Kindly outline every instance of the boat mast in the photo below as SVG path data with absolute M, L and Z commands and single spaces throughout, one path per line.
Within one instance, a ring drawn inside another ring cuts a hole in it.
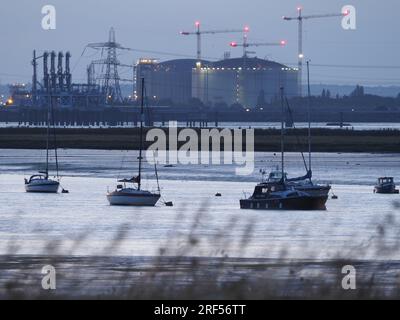
M 159 179 L 157 165 L 156 159 L 155 161 L 155 171 L 157 183 L 158 192 L 160 195 L 161 191 L 160 188 Z
M 282 177 L 282 181 L 284 181 L 285 173 L 284 162 L 285 158 L 284 149 L 284 138 L 285 134 L 284 121 L 285 112 L 284 103 L 284 89 L 285 88 L 281 87 L 281 106 L 282 110 L 281 123 L 281 161 Z
M 49 148 L 50 130 L 50 106 L 52 102 L 52 95 L 50 90 L 49 95 L 49 99 L 47 107 L 47 130 L 46 149 L 46 171 L 45 169 L 46 179 L 47 179 L 49 175 Z
M 138 190 L 142 189 L 141 188 L 141 181 L 142 163 L 142 159 L 143 139 L 143 131 L 144 111 L 144 104 L 145 84 L 145 80 L 143 77 L 141 80 L 141 103 L 140 122 L 140 141 L 139 160 L 139 173 Z
M 308 137 L 309 165 L 309 171 L 312 172 L 312 150 L 311 131 L 311 98 L 310 79 L 310 71 L 309 66 L 310 60 L 307 60 L 307 76 L 308 96 Z M 310 179 L 311 181 L 311 176 Z

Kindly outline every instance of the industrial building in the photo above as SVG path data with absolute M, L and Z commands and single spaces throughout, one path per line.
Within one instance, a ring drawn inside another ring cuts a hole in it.
M 99 106 L 105 95 L 99 86 L 94 84 L 76 84 L 72 83 L 72 75 L 70 71 L 70 63 L 71 55 L 68 51 L 65 55 L 65 65 L 64 62 L 64 55 L 61 51 L 57 54 L 54 50 L 50 53 L 46 51 L 42 55 L 38 57 L 35 50 L 32 61 L 33 69 L 33 76 L 31 102 L 33 106 L 46 106 L 50 103 L 50 99 L 53 99 L 53 103 L 60 107 L 95 107 Z M 40 82 L 37 69 L 39 60 L 41 60 L 43 69 L 42 80 Z
M 146 95 L 156 102 L 171 102 L 177 104 L 187 103 L 192 97 L 192 71 L 196 66 L 198 62 L 196 59 L 178 59 L 159 63 L 156 59 L 140 59 L 137 65 L 136 70 L 137 79 L 145 78 L 146 86 Z M 139 99 L 141 90 L 140 85 L 140 81 L 137 81 L 137 95 Z M 209 64 L 209 61 L 202 61 L 203 64 Z
M 220 61 L 198 68 L 192 69 L 192 89 L 193 97 L 197 98 L 208 104 L 226 103 L 228 106 L 237 103 L 249 108 L 257 107 L 257 101 L 264 101 L 268 103 L 280 96 L 280 88 L 284 87 L 286 96 L 292 97 L 298 95 L 298 70 L 286 66 L 272 61 L 255 58 L 241 57 L 243 58 L 228 59 Z
M 243 58 L 227 59 L 215 62 L 203 61 L 199 62 L 194 59 L 180 59 L 159 63 L 153 59 L 140 59 L 137 68 L 137 78 L 145 77 L 147 95 L 158 101 L 177 103 L 186 103 L 192 98 L 197 98 L 207 105 L 213 105 L 223 103 L 228 105 L 239 104 L 251 108 L 257 107 L 257 102 L 261 100 L 268 103 L 279 97 L 280 88 L 284 86 L 286 95 L 290 97 L 298 96 L 298 70 L 272 61 L 257 58 L 241 57 Z M 140 93 L 140 87 L 137 92 Z
M 207 106 L 228 105 L 239 104 L 246 108 L 257 108 L 278 98 L 280 93 L 280 88 L 284 86 L 286 96 L 291 97 L 300 95 L 299 86 L 300 73 L 298 68 L 291 68 L 273 61 L 249 57 L 246 48 L 252 44 L 244 42 L 244 57 L 231 59 L 229 54 L 222 60 L 214 62 L 202 60 L 199 53 L 197 59 L 179 59 L 162 62 L 149 58 L 141 58 L 135 66 L 123 64 L 118 60 L 118 50 L 132 50 L 117 43 L 114 29 L 110 29 L 108 42 L 88 44 L 86 48 L 91 48 L 101 52 L 101 58 L 91 62 L 87 69 L 88 83 L 73 83 L 70 65 L 71 54 L 67 52 L 44 51 L 39 57 L 34 50 L 32 62 L 33 74 L 31 93 L 24 87 L 12 88 L 12 104 L 24 106 L 43 107 L 48 106 L 51 100 L 58 107 L 93 108 L 102 108 L 108 105 L 119 106 L 141 100 L 141 78 L 145 78 L 146 88 L 145 94 L 150 104 L 168 106 L 179 105 L 184 106 L 197 104 L 190 99 L 198 99 Z M 132 93 L 128 99 L 123 97 L 120 85 L 121 80 L 132 82 Z M 121 79 L 118 69 L 122 67 L 129 68 L 134 70 L 132 79 Z M 233 32 L 232 29 L 218 32 Z M 249 32 L 245 27 L 244 32 Z

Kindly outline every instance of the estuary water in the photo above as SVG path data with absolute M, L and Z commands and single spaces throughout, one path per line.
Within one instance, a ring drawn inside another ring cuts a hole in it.
M 106 197 L 107 190 L 115 188 L 117 178 L 130 177 L 136 173 L 137 152 L 90 150 L 59 150 L 61 182 L 64 188 L 69 190 L 70 194 L 46 195 L 25 193 L 23 179 L 43 168 L 44 151 L 32 150 L 0 150 L 0 253 L 77 255 L 154 256 L 159 254 L 188 256 L 252 258 L 321 259 L 345 258 L 362 259 L 400 259 L 398 248 L 400 224 L 399 209 L 394 206 L 400 199 L 399 195 L 374 195 L 373 189 L 376 179 L 381 176 L 395 176 L 400 183 L 400 154 L 338 154 L 318 153 L 313 156 L 313 171 L 317 181 L 331 183 L 338 200 L 328 200 L 328 210 L 315 212 L 265 211 L 239 210 L 239 199 L 250 195 L 260 178 L 259 169 L 271 170 L 277 166 L 280 158 L 275 153 L 257 153 L 254 162 L 254 173 L 248 176 L 239 176 L 235 174 L 236 165 L 214 165 L 210 164 L 159 166 L 160 183 L 164 199 L 174 203 L 174 207 L 165 207 L 161 201 L 156 208 L 109 207 Z M 287 159 L 286 168 L 290 176 L 304 175 L 304 170 L 299 154 L 289 153 Z M 151 165 L 145 165 L 146 179 L 143 186 L 154 190 L 157 186 Z M 215 193 L 221 193 L 223 197 L 215 197 Z

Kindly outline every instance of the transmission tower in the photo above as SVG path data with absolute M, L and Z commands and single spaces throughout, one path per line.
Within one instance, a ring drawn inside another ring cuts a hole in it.
M 112 27 L 109 32 L 109 38 L 108 42 L 102 43 L 94 43 L 87 45 L 87 47 L 98 50 L 101 50 L 102 54 L 106 53 L 106 58 L 94 61 L 92 63 L 90 67 L 90 71 L 88 70 L 91 74 L 93 82 L 94 73 L 93 69 L 95 65 L 101 65 L 101 74 L 95 78 L 100 82 L 106 96 L 106 103 L 110 104 L 117 103 L 122 103 L 123 99 L 121 91 L 120 84 L 121 79 L 118 72 L 118 68 L 121 66 L 127 66 L 120 63 L 117 54 L 117 50 L 130 50 L 129 48 L 125 48 L 116 42 L 115 30 Z

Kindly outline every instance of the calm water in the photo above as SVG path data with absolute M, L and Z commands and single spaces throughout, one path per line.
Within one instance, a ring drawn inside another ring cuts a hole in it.
M 260 153 L 256 155 L 254 174 L 247 177 L 234 176 L 234 166 L 193 165 L 189 167 L 180 165 L 170 168 L 159 167 L 164 199 L 174 202 L 175 206 L 171 208 L 160 205 L 155 208 L 130 208 L 109 206 L 105 196 L 108 188 L 112 189 L 115 185 L 115 178 L 132 175 L 131 167 L 135 167 L 135 152 L 75 150 L 60 150 L 60 161 L 62 184 L 71 193 L 55 195 L 28 194 L 24 192 L 23 178 L 37 171 L 43 160 L 44 152 L 25 150 L 0 150 L 0 253 L 40 254 L 53 249 L 59 254 L 96 255 L 106 254 L 113 255 L 149 256 L 159 254 L 160 248 L 166 248 L 169 255 L 181 254 L 185 255 L 276 258 L 285 254 L 285 258 L 334 258 L 340 255 L 355 258 L 400 258 L 391 252 L 387 257 L 375 243 L 378 225 L 385 222 L 388 215 L 393 214 L 386 231 L 386 245 L 396 245 L 399 239 L 397 217 L 393 204 L 400 196 L 374 195 L 372 191 L 376 178 L 383 175 L 393 175 L 400 181 L 400 155 L 383 154 L 316 154 L 314 158 L 314 172 L 318 180 L 331 182 L 335 193 L 340 199 L 328 201 L 328 211 L 321 212 L 244 211 L 239 209 L 239 199 L 252 192 L 254 185 L 260 178 L 258 171 L 262 168 L 270 169 L 277 165 L 278 157 L 272 153 Z M 293 176 L 305 173 L 298 154 L 288 154 L 287 170 Z M 156 184 L 152 178 L 148 166 L 149 178 L 145 183 L 146 187 L 155 188 Z M 196 245 L 187 250 L 189 234 Z M 214 197 L 218 191 L 224 195 L 220 198 Z M 111 247 L 111 243 L 118 238 L 122 238 Z

